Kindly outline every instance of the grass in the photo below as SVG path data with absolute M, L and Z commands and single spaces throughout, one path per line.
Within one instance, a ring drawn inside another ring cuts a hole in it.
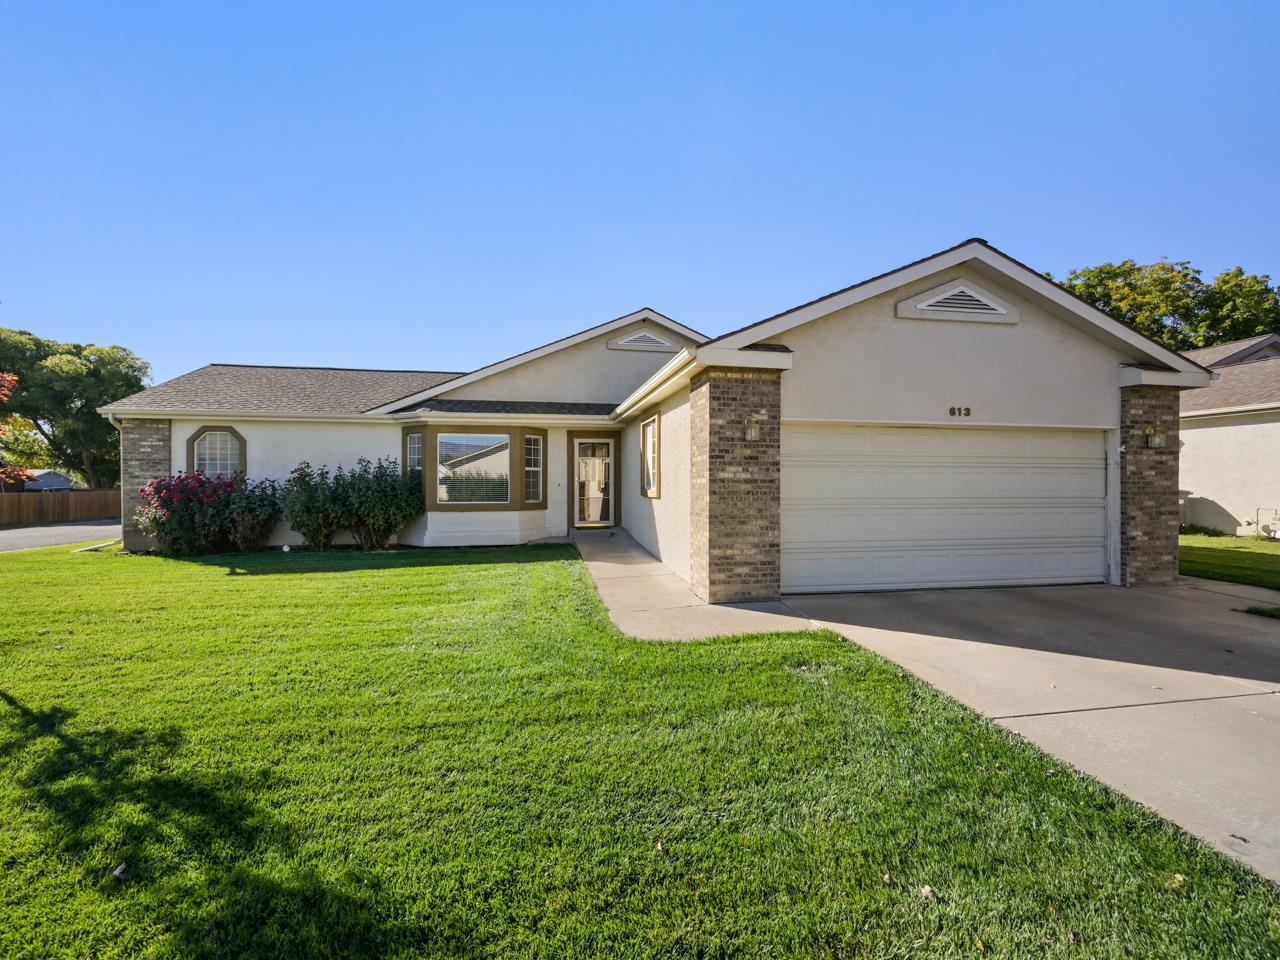
M 1256 615 L 1276 619 L 1280 619 L 1280 607 L 1270 607 L 1253 606 L 1245 608 L 1245 612 Z
M 1280 590 L 1280 541 L 1228 536 L 1182 535 L 1180 539 L 1180 572 L 1184 575 L 1227 581 Z
M 54 548 L 0 556 L 6 602 L 0 649 L 0 955 L 7 957 L 498 956 L 619 957 L 1260 957 L 1280 954 L 1280 891 L 1099 783 L 1078 775 L 893 666 L 827 632 L 757 636 L 688 644 L 638 643 L 613 629 L 580 562 L 568 548 L 549 546 L 494 550 L 266 555 L 191 562 Z

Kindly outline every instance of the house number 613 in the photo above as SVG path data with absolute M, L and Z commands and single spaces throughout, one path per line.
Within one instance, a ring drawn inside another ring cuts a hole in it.
M 948 409 L 951 417 L 969 417 L 971 414 L 971 408 L 966 406 L 953 406 Z

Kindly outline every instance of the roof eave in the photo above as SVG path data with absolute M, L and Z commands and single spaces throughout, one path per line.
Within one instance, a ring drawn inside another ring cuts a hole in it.
M 711 343 L 684 349 L 617 406 L 611 415 L 614 420 L 622 421 L 641 410 L 665 399 L 689 383 L 698 372 L 709 367 L 723 367 L 786 370 L 792 367 L 792 354 L 788 352 L 730 349 Z

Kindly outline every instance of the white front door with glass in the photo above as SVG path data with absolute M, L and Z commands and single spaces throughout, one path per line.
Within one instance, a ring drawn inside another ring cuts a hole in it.
M 613 440 L 575 440 L 575 526 L 582 527 L 613 525 L 614 507 L 614 492 L 612 475 L 613 457 Z

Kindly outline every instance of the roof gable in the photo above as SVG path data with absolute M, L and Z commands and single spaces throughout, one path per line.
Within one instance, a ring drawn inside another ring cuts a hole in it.
M 1181 412 L 1182 416 L 1253 409 L 1264 409 L 1280 407 L 1280 358 L 1267 358 L 1248 362 L 1234 363 L 1215 368 L 1217 379 L 1207 387 L 1185 392 L 1181 395 Z
M 1083 329 L 1133 357 L 1135 364 L 1149 364 L 1173 373 L 1190 375 L 1184 386 L 1199 386 L 1204 379 L 1205 369 L 1195 362 L 1157 343 L 1104 313 L 1025 265 L 980 239 L 974 238 L 935 254 L 723 335 L 709 342 L 707 346 L 728 350 L 741 349 L 764 340 L 775 338 L 798 326 L 938 273 L 942 273 L 963 265 L 979 265 L 997 279 L 1031 296 L 1055 305 L 1061 314 Z M 937 293 L 946 296 L 941 286 Z
M 1184 351 L 1184 356 L 1205 367 L 1214 368 L 1256 360 L 1280 356 L 1280 334 L 1270 333 L 1220 344 L 1194 350 Z
M 371 411 L 371 413 L 394 413 L 415 406 L 428 399 L 466 387 L 483 380 L 509 371 L 589 341 L 640 323 L 652 324 L 699 344 L 707 341 L 706 336 L 671 319 L 649 308 L 642 309 L 526 352 L 508 358 L 436 386 L 396 400 Z M 550 383 L 546 392 L 553 393 L 557 384 Z M 674 352 L 665 346 L 660 346 L 657 352 Z M 656 339 L 666 342 L 669 338 L 658 335 Z M 633 346 L 622 349 L 637 349 Z

